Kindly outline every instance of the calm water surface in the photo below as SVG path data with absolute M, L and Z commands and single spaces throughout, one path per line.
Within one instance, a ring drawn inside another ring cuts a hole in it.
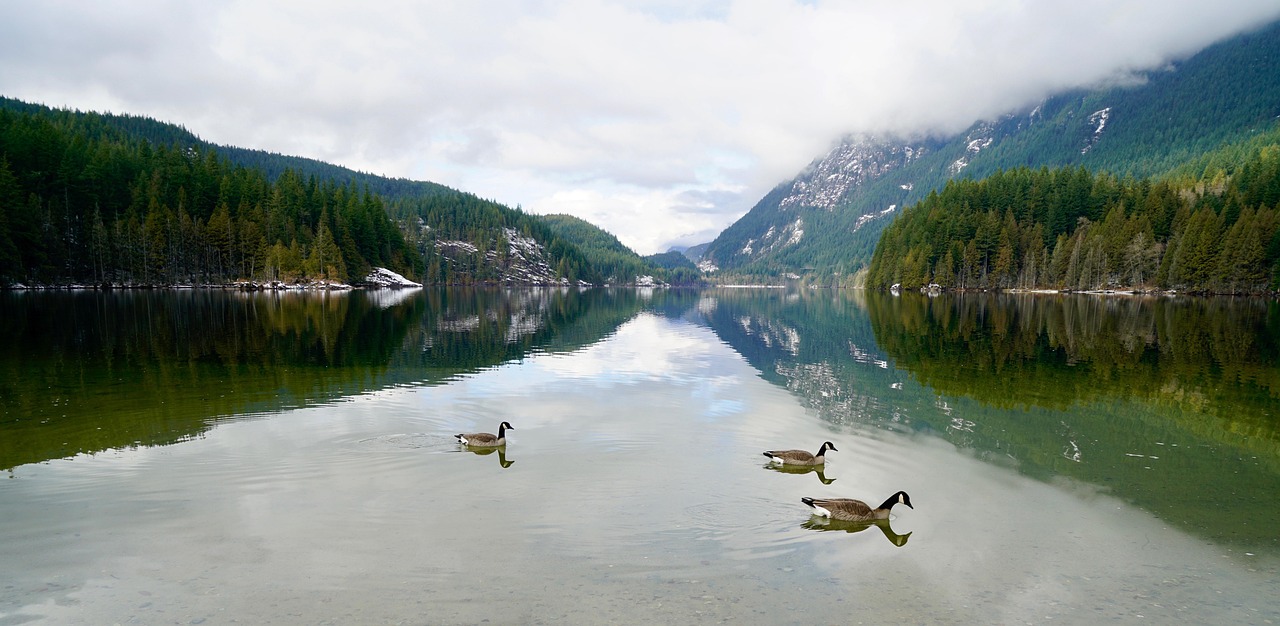
M 0 624 L 205 623 L 877 623 L 1275 623 L 1280 620 L 1280 340 L 1280 310 L 1271 302 L 990 296 L 934 298 L 774 291 L 427 291 L 374 294 L 92 293 L 0 293 L 0 442 Z M 876 504 L 902 488 L 916 508 L 897 507 L 889 523 L 868 527 L 828 524 L 810 516 L 800 497 L 856 497 Z M 821 473 L 769 469 L 761 450 L 797 447 L 815 450 L 826 439 L 838 447 Z M 505 419 L 515 426 L 506 449 L 485 454 L 459 449 L 453 433 L 495 429 Z

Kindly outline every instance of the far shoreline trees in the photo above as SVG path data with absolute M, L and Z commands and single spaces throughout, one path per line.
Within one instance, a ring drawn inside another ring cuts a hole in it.
M 1264 145 L 1229 170 L 1210 167 L 1199 179 L 1179 178 L 1158 181 L 1122 179 L 1077 168 L 1002 171 L 982 180 L 956 180 L 905 211 L 885 230 L 870 264 L 867 285 L 872 288 L 937 286 L 948 289 L 1052 289 L 1080 291 L 1114 289 L 1154 290 L 1228 294 L 1273 293 L 1280 285 L 1280 144 Z

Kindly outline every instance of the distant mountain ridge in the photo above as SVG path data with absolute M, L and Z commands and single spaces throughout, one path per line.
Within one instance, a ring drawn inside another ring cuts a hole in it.
M 687 247 L 673 247 L 670 251 L 678 251 L 695 264 L 701 260 L 707 249 L 710 245 L 710 241 L 709 242 Z
M 261 150 L 214 143 L 205 140 L 181 125 L 137 115 L 56 109 L 11 98 L 0 96 L 0 109 L 32 114 L 78 116 L 102 120 L 101 127 L 114 129 L 120 138 L 129 137 L 147 140 L 154 145 L 165 145 L 216 151 L 220 156 L 237 165 L 261 171 L 273 182 L 286 170 L 292 170 L 304 178 L 312 176 L 342 185 L 353 183 L 386 197 L 462 192 L 437 183 L 387 177 L 359 171 L 310 158 L 285 155 Z
M 879 137 L 846 137 L 792 180 L 779 184 L 709 245 L 701 266 L 731 275 L 771 278 L 796 273 L 823 284 L 844 284 L 849 275 L 867 266 L 882 231 L 901 207 L 917 203 L 955 177 L 979 179 L 1008 168 L 1080 166 L 1121 176 L 1150 177 L 1164 174 L 1227 143 L 1238 142 L 1275 125 L 1280 113 L 1280 22 L 1216 44 L 1187 59 L 1141 75 L 1141 83 L 1062 93 L 992 120 L 980 121 L 956 136 L 905 141 Z

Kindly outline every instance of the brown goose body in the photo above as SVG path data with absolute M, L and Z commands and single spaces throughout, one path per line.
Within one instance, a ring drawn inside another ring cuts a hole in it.
M 497 436 L 491 433 L 464 433 L 455 435 L 459 442 L 465 445 L 473 447 L 491 447 L 504 446 L 506 443 L 505 435 L 507 429 L 515 429 L 508 422 L 503 421 L 499 427 Z
M 908 495 L 902 490 L 887 498 L 879 507 L 873 509 L 863 501 L 843 498 L 823 499 L 804 497 L 801 501 L 813 509 L 815 514 L 835 520 L 850 521 L 868 521 L 888 519 L 892 508 L 895 504 L 903 504 L 910 508 L 914 508 Z
M 803 450 L 781 450 L 767 451 L 762 454 L 776 462 L 785 464 L 806 466 L 823 465 L 825 461 L 825 454 L 828 450 L 838 451 L 831 442 L 827 441 L 823 443 L 816 454 Z

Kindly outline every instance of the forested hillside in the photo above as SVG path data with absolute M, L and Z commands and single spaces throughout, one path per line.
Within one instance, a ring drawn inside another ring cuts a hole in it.
M 1118 177 L 1162 176 L 1223 146 L 1245 141 L 1270 129 L 1280 112 L 1280 27 L 1280 23 L 1218 43 L 1189 58 L 1112 85 L 1058 94 L 994 119 L 976 122 L 967 131 L 953 136 L 906 139 L 851 137 L 840 143 L 794 179 L 780 184 L 714 241 L 706 257 L 724 273 L 761 281 L 795 271 L 813 282 L 837 284 L 868 264 L 881 232 L 902 208 L 920 202 L 952 180 L 978 180 L 995 173 L 1023 167 L 1083 167 L 1096 174 L 1105 172 Z
M 957 180 L 902 213 L 885 231 L 869 268 L 868 287 L 886 288 L 895 283 L 909 289 L 935 283 L 944 288 L 978 289 L 1039 288 L 1090 290 L 1117 288 L 1162 289 L 1214 293 L 1263 293 L 1280 288 L 1280 127 L 1246 142 L 1219 150 L 1195 161 L 1205 166 L 1199 177 L 1184 176 L 1153 180 L 1092 173 L 1082 167 L 1035 170 L 1020 168 L 1000 172 L 981 180 Z
M 678 286 L 694 286 L 706 284 L 700 269 L 683 254 L 679 252 L 670 251 L 642 257 L 647 264 L 654 269 L 654 275 L 668 284 Z
M 157 285 L 226 283 L 237 280 L 295 280 L 303 278 L 340 281 L 362 276 L 374 265 L 410 273 L 409 250 L 378 196 L 354 186 L 302 177 L 288 169 L 272 182 L 260 171 L 232 165 L 207 149 L 177 146 L 135 136 L 95 115 L 47 115 L 0 108 L 0 283 Z
M 181 126 L 141 116 L 56 109 L 0 96 L 0 109 L 45 117 L 58 125 L 82 128 L 100 138 L 112 137 L 116 139 L 145 140 L 156 146 L 166 146 L 176 149 L 197 149 L 203 152 L 214 152 L 232 164 L 263 172 L 268 181 L 274 181 L 289 170 L 304 179 L 313 177 L 345 186 L 353 183 L 360 189 L 366 189 L 385 198 L 460 193 L 451 188 L 431 182 L 385 177 L 353 170 L 314 159 L 285 155 L 259 150 L 209 143 Z
M 562 214 L 544 216 L 540 218 L 557 236 L 570 242 L 580 250 L 589 263 L 601 273 L 605 282 L 613 284 L 630 284 L 636 282 L 639 277 L 648 276 L 669 284 L 688 285 L 700 282 L 700 273 L 690 264 L 683 267 L 666 264 L 654 263 L 652 257 L 642 257 L 620 242 L 617 237 L 590 223 L 577 217 Z
M 638 255 L 619 241 L 617 237 L 581 219 L 568 215 L 548 215 L 542 217 L 543 222 L 559 236 L 573 242 L 590 260 L 593 266 L 599 270 L 606 281 L 612 283 L 633 283 L 637 276 L 652 274 L 652 268 Z
M 374 266 L 385 266 L 429 284 L 599 284 L 606 276 L 568 239 L 562 237 L 541 218 L 434 183 L 380 177 L 313 160 L 206 143 L 184 128 L 143 117 L 61 110 L 0 97 L 0 284 L 99 284 L 132 285 L 221 284 L 236 281 L 358 281 Z
M 648 263 L 656 267 L 663 268 L 669 270 L 686 270 L 692 272 L 697 272 L 697 266 L 684 253 L 675 250 L 671 250 L 667 252 L 650 255 L 643 257 Z
M 518 281 L 511 273 L 534 259 L 523 256 L 526 249 L 531 257 L 544 258 L 549 272 L 574 284 L 602 282 L 601 273 L 584 253 L 537 217 L 473 195 L 456 192 L 396 198 L 390 201 L 389 213 L 402 224 L 411 245 L 420 255 L 423 281 L 434 284 L 473 284 L 507 282 L 545 282 L 541 280 Z

